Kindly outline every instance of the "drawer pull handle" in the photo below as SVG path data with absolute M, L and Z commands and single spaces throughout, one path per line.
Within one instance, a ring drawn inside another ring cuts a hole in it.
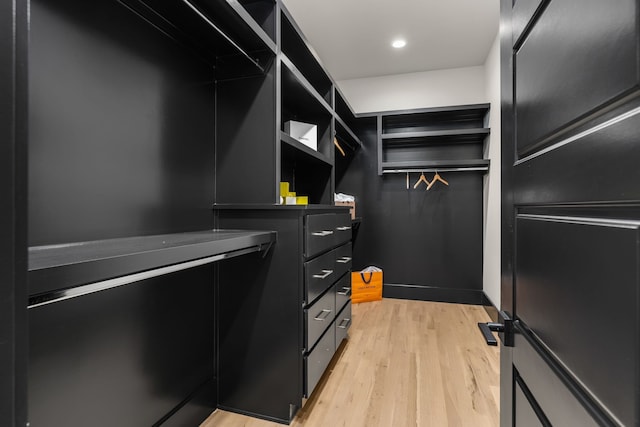
M 322 270 L 323 274 L 315 274 L 311 277 L 318 279 L 325 279 L 333 273 L 333 270 Z
M 338 326 L 338 328 L 345 329 L 346 329 L 350 326 L 351 322 L 351 319 L 349 318 L 344 318 L 342 320 Z
M 343 257 L 342 257 L 336 260 L 336 262 L 344 264 L 351 262 L 352 258 L 350 257 L 345 257 L 347 256 Z
M 344 231 L 351 230 L 351 226 L 340 226 L 342 227 L 337 227 L 336 230 L 340 231 Z
M 329 314 L 333 311 L 329 309 L 323 309 L 315 318 L 314 316 L 314 320 L 321 321 L 322 321 L 326 320 L 329 315 Z
M 331 235 L 334 233 L 332 230 L 322 230 L 324 231 L 313 232 L 311 233 L 313 236 L 324 237 Z
M 351 292 L 351 288 L 349 287 L 342 287 L 343 291 L 342 292 L 338 292 L 339 295 L 346 296 L 350 296 Z

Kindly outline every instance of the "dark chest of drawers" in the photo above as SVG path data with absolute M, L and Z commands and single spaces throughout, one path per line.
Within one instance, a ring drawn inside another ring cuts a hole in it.
M 282 422 L 289 422 L 303 403 L 313 392 L 341 342 L 346 338 L 351 321 L 351 220 L 346 208 L 311 206 L 245 206 L 241 207 L 220 207 L 216 209 L 217 227 L 229 229 L 253 229 L 278 231 L 278 240 L 266 256 L 247 256 L 240 260 L 230 260 L 219 263 L 217 274 L 218 356 L 217 376 L 220 408 Z

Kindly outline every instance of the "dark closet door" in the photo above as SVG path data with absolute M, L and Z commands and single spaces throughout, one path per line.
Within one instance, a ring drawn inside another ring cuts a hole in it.
M 502 311 L 515 320 L 513 347 L 502 347 L 502 425 L 586 426 L 597 425 L 640 426 L 640 120 L 638 4 L 635 0 L 502 0 L 503 32 L 501 38 L 503 93 L 503 256 Z

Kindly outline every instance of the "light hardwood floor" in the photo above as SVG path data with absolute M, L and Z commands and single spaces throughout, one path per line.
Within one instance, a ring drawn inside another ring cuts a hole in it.
M 490 321 L 483 307 L 476 306 L 390 299 L 353 305 L 353 318 L 349 341 L 342 346 L 329 368 L 331 374 L 325 375 L 312 396 L 290 425 L 310 427 L 401 427 L 409 426 L 428 427 L 468 427 L 499 426 L 499 349 L 486 345 L 475 323 Z M 279 424 L 217 410 L 200 427 L 275 427 Z

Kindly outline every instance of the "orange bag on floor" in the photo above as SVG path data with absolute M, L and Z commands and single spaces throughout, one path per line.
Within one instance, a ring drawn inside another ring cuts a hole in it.
M 352 272 L 352 303 L 356 303 L 381 300 L 382 299 L 383 281 L 383 274 L 382 270 L 376 267 L 369 267 L 359 272 Z

